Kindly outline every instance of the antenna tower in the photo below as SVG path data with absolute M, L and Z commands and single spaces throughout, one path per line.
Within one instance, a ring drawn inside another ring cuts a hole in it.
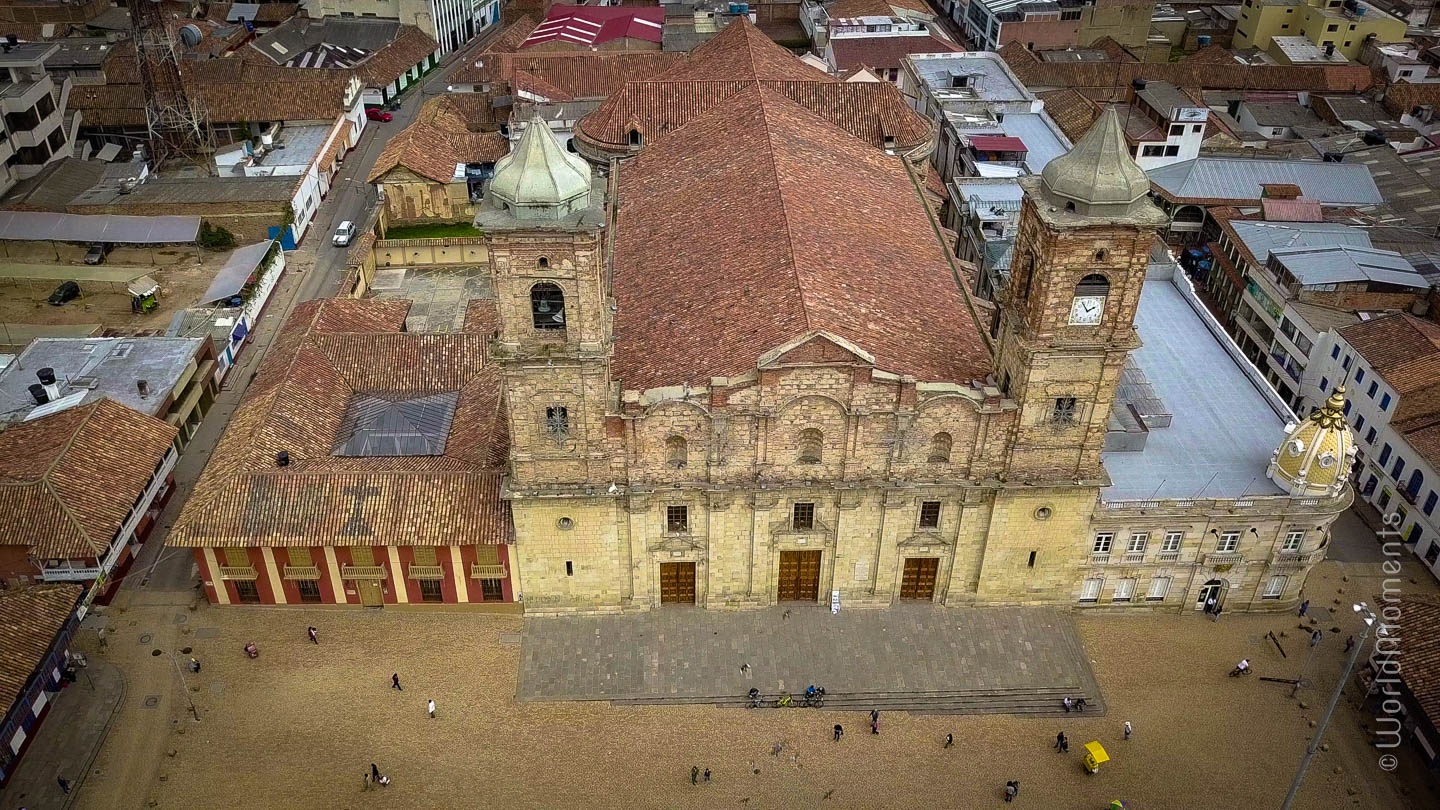
M 161 4 L 155 0 L 125 0 L 131 19 L 131 33 L 134 42 L 145 103 L 148 157 L 152 169 L 157 170 L 167 161 L 176 158 L 208 167 L 214 148 L 214 136 L 206 110 L 198 100 L 189 97 L 182 82 L 176 45 L 166 24 Z

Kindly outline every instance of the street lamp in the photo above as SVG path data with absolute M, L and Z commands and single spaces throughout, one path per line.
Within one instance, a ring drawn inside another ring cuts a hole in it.
M 191 711 L 195 721 L 200 722 L 198 711 L 193 701 L 188 685 L 178 661 L 178 660 L 173 652 L 169 654 L 181 683 Z
M 1366 626 L 1359 642 L 1353 647 L 1324 714 L 1317 725 L 1315 733 L 1301 761 L 1289 790 L 1283 802 L 1281 810 L 1287 810 L 1291 808 L 1309 766 L 1321 743 L 1322 736 L 1340 699 L 1343 690 L 1352 673 L 1360 652 L 1364 648 L 1376 621 L 1376 616 L 1364 602 L 1352 605 L 1352 610 L 1360 615 Z

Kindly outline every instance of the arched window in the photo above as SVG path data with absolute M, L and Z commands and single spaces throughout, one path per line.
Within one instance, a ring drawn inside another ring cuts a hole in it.
M 1066 203 L 1065 210 L 1068 212 L 1072 212 L 1076 211 L 1076 207 L 1074 201 L 1067 201 Z
M 1094 257 L 1096 261 L 1103 261 L 1107 258 L 1108 254 L 1104 248 L 1097 250 Z
M 932 439 L 928 459 L 928 463 L 949 463 L 953 441 L 951 435 L 946 432 L 939 432 Z
M 1418 468 L 1412 471 L 1406 488 L 1412 498 L 1417 497 L 1424 483 L 1424 478 L 1423 474 Z
M 564 300 L 563 293 L 557 285 L 550 283 L 540 283 L 531 288 L 531 300 L 534 329 L 557 330 L 565 328 Z
M 797 462 L 804 464 L 819 464 L 822 459 L 823 435 L 818 429 L 808 428 L 800 432 Z
M 1105 276 L 1098 274 L 1090 274 L 1081 279 L 1076 288 L 1075 295 L 1090 297 L 1107 297 L 1110 285 Z
M 632 147 L 640 147 L 642 144 L 643 137 L 641 133 L 638 129 L 632 128 L 628 133 L 628 145 Z
M 687 442 L 683 437 L 675 435 L 668 438 L 666 442 L 668 466 L 678 469 L 687 466 L 688 457 Z
M 548 258 L 543 256 L 538 258 L 538 268 L 548 268 L 549 266 Z

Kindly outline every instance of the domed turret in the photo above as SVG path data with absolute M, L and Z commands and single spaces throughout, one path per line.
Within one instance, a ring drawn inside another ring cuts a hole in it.
M 496 207 L 511 211 L 518 220 L 557 220 L 588 207 L 591 188 L 590 166 L 580 156 L 567 153 L 558 142 L 543 118 L 536 115 L 526 128 L 514 150 L 497 163 L 495 175 L 488 188 L 488 193 Z
M 1344 387 L 1337 387 L 1325 404 L 1300 423 L 1287 431 L 1287 436 L 1272 457 L 1267 474 L 1275 483 L 1293 495 L 1313 497 L 1338 495 L 1347 484 L 1349 473 L 1356 451 L 1354 439 L 1344 415 Z
M 1131 156 L 1120 121 L 1113 107 L 1107 107 L 1099 118 L 1068 153 L 1048 162 L 1041 173 L 1043 193 L 1052 205 L 1089 216 L 1122 216 L 1129 213 L 1133 205 L 1145 198 L 1151 187 L 1148 177 Z

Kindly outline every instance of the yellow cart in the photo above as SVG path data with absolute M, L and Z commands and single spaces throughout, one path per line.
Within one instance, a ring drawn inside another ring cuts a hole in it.
M 1088 774 L 1094 774 L 1098 772 L 1099 765 L 1106 762 L 1110 759 L 1107 753 L 1101 744 L 1097 740 L 1084 744 L 1085 754 L 1083 760 L 1083 764 Z

